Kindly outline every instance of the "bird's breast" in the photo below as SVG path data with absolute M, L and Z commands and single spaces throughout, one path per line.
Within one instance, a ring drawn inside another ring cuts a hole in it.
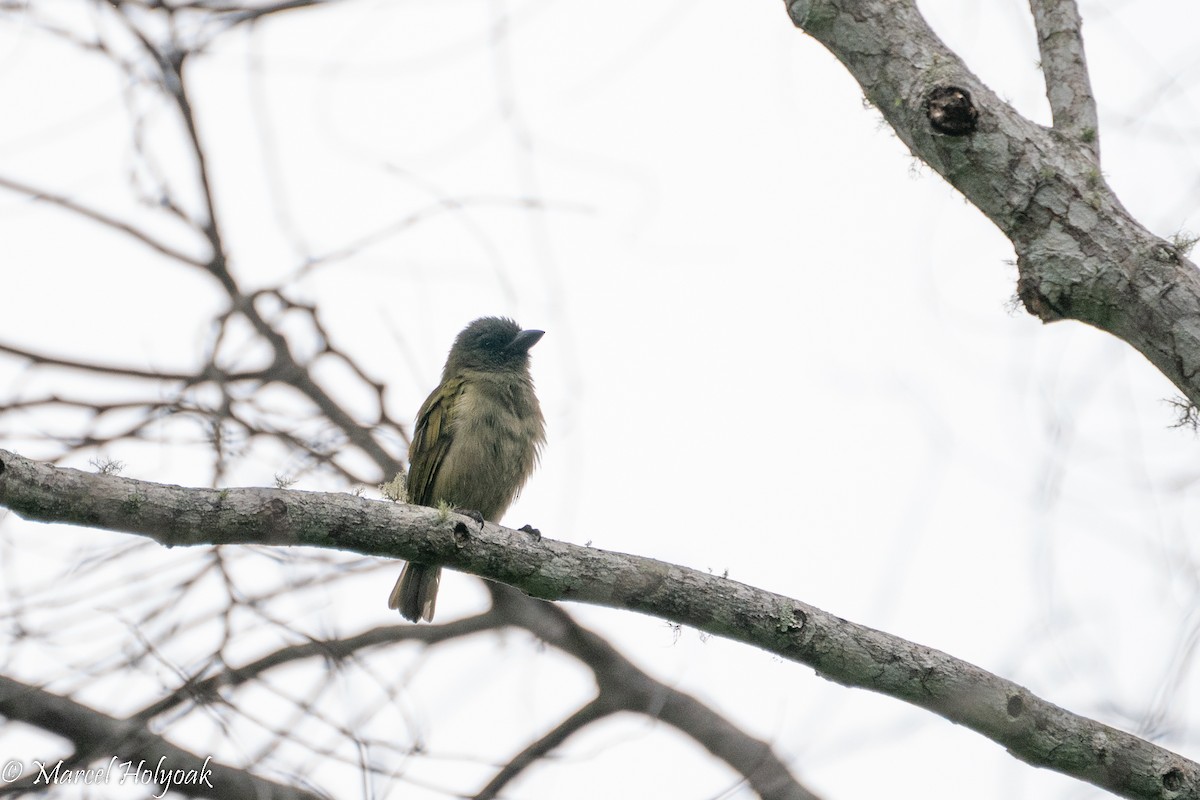
M 485 381 L 468 381 L 457 400 L 451 431 L 452 443 L 434 481 L 434 496 L 460 508 L 479 511 L 489 521 L 498 522 L 533 470 L 544 435 L 544 422 L 530 383 L 515 385 L 511 382 Z

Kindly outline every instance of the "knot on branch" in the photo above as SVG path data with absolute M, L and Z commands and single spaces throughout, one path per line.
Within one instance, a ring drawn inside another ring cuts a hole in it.
M 936 86 L 927 94 L 924 104 L 925 112 L 934 131 L 950 136 L 966 136 L 975 132 L 979 113 L 974 105 L 969 90 L 954 86 Z
M 1163 775 L 1162 780 L 1163 787 L 1168 791 L 1179 791 L 1185 788 L 1186 779 L 1182 771 L 1177 767 L 1172 767 Z
M 1022 303 L 1028 312 L 1047 323 L 1057 321 L 1067 317 L 1070 306 L 1070 298 L 1061 292 L 1055 292 L 1055 296 L 1051 297 L 1041 290 L 1039 281 L 1032 276 L 1023 273 L 1018 280 L 1017 293 Z

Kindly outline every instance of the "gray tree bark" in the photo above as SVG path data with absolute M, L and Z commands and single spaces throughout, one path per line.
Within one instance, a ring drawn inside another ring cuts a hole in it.
M 1025 118 L 996 95 L 933 32 L 912 0 L 791 0 L 785 5 L 793 22 L 835 54 L 860 84 L 865 94 L 915 156 L 939 173 L 994 223 L 1014 244 L 1020 276 L 1017 291 L 1027 310 L 1047 323 L 1070 318 L 1111 333 L 1143 353 L 1195 406 L 1200 403 L 1200 275 L 1181 248 L 1153 234 L 1130 215 L 1104 179 L 1099 165 L 1099 131 L 1083 53 L 1079 14 L 1073 0 L 1033 0 L 1033 9 L 1054 125 L 1048 129 Z M 963 90 L 966 100 L 961 115 L 974 117 L 974 124 L 948 130 L 938 125 L 938 98 L 953 89 Z

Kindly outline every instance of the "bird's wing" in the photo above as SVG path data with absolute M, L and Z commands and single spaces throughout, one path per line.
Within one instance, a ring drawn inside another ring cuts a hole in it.
M 460 378 L 453 378 L 442 383 L 426 400 L 419 411 L 410 452 L 410 462 L 407 486 L 410 503 L 429 506 L 435 502 L 432 493 L 436 477 L 451 446 L 454 435 L 454 416 L 457 402 L 465 386 L 465 381 Z

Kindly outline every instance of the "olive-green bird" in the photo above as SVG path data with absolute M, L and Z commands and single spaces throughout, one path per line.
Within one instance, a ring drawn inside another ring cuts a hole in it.
M 436 507 L 442 500 L 458 510 L 478 512 L 487 521 L 498 522 L 533 471 L 545 439 L 544 420 L 529 371 L 529 350 L 544 336 L 541 330 L 522 330 L 512 319 L 489 317 L 473 320 L 457 337 L 449 353 L 439 385 L 429 396 L 419 410 L 410 450 L 407 486 L 409 503 Z M 403 617 L 412 621 L 432 620 L 442 566 L 410 562 L 406 564 L 389 598 L 389 608 L 398 609 Z

